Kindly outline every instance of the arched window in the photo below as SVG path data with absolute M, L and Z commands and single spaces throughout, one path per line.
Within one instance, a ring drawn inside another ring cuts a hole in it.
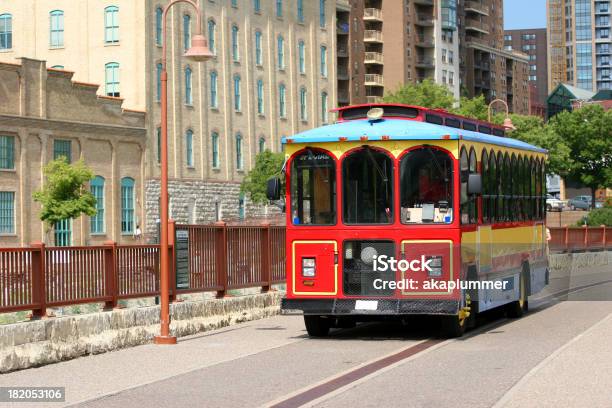
M 233 24 L 232 29 L 231 39 L 232 49 L 232 58 L 234 62 L 240 61 L 239 60 L 239 30 L 237 26 Z
M 187 167 L 193 167 L 194 165 L 194 160 L 193 137 L 193 131 L 190 129 L 186 131 L 185 137 L 186 159 L 186 163 Z
M 191 16 L 187 14 L 186 13 L 183 17 L 183 42 L 184 50 L 186 51 L 190 49 L 191 47 Z
M 321 28 L 325 27 L 326 23 L 326 1 L 324 0 L 319 0 L 320 16 L 320 26 Z
M 498 222 L 502 222 L 506 220 L 506 215 L 504 211 L 505 201 L 505 196 L 506 184 L 504 164 L 503 154 L 500 152 L 498 152 L 497 157 L 497 167 L 496 171 L 497 183 L 497 209 L 496 218 Z
M 536 207 L 535 209 L 536 203 L 536 167 L 534 158 L 532 157 L 530 160 L 530 175 L 531 179 L 530 188 L 530 202 L 531 220 L 536 219 Z
M 237 134 L 236 137 L 236 142 L 235 146 L 236 152 L 236 169 L 238 170 L 242 170 L 243 168 L 243 161 L 242 142 L 242 138 L 241 134 Z
M 282 118 L 286 117 L 286 88 L 284 84 L 280 84 L 279 87 L 279 116 Z
M 518 181 L 517 192 L 518 196 L 516 202 L 517 200 L 517 216 L 520 221 L 524 220 L 524 188 L 525 184 L 524 175 L 523 159 L 522 155 L 518 155 L 517 162 L 517 167 Z
M 95 209 L 96 207 L 96 214 L 90 218 L 90 232 L 93 234 L 101 234 L 105 232 L 104 212 L 105 208 L 104 195 L 104 188 L 105 180 L 102 176 L 97 176 L 90 182 L 90 189 L 92 194 L 96 200 Z
M 490 175 L 489 166 L 488 155 L 486 149 L 483 149 L 481 159 L 481 168 L 483 192 L 482 197 L 482 206 L 483 222 L 487 224 L 490 220 L 489 209 L 489 200 L 490 196 L 489 185 L 489 179 Z
M 391 158 L 385 153 L 366 146 L 364 148 L 354 151 L 345 157 L 342 164 L 343 180 L 343 219 L 345 224 L 392 224 L 393 216 L 393 166 Z
M 190 67 L 186 67 L 185 70 L 185 104 L 190 105 L 194 104 L 193 103 L 192 90 L 192 71 Z
M 63 70 L 64 70 L 64 66 L 62 65 L 55 65 L 51 67 L 52 69 Z
M 266 142 L 264 137 L 262 135 L 259 140 L 259 144 L 258 147 L 259 153 L 263 153 L 265 150 L 265 146 Z
M 519 203 L 520 197 L 519 193 L 520 189 L 520 167 L 516 156 L 513 153 L 510 157 L 510 170 L 512 186 L 510 206 L 510 211 L 511 221 L 518 221 L 520 217 L 519 216 L 520 209 L 519 208 Z
M 285 68 L 284 49 L 284 39 L 280 34 L 277 38 L 277 66 L 279 70 L 283 70 Z
M 211 137 L 211 141 L 212 161 L 212 167 L 217 170 L 220 166 L 219 157 L 219 135 L 217 132 L 213 132 Z
M 55 10 L 50 12 L 50 47 L 55 48 L 64 47 L 64 12 L 60 10 Z
M 504 155 L 504 166 L 503 170 L 504 184 L 504 218 L 507 222 L 512 220 L 511 208 L 512 200 L 512 194 L 513 190 L 511 169 L 512 169 L 511 163 L 511 159 L 507 152 Z
M 235 75 L 234 78 L 234 107 L 235 111 L 241 111 L 241 79 L 239 75 Z
M 120 85 L 119 74 L 119 64 L 115 62 L 105 64 L 105 92 L 107 96 L 118 97 L 120 96 L 119 83 Z
M 300 40 L 298 44 L 298 61 L 299 73 L 301 74 L 305 74 L 306 72 L 305 57 L 305 44 L 303 40 Z
M 208 38 L 209 48 L 211 52 L 211 53 L 216 55 L 216 24 L 214 20 L 210 19 L 209 21 L 208 19 Z
M 254 11 L 255 13 L 259 13 L 261 10 L 261 0 L 254 0 Z
M 116 6 L 110 6 L 105 8 L 105 43 L 110 44 L 119 42 L 119 8 Z
M 211 108 L 217 108 L 218 106 L 218 95 L 217 91 L 218 87 L 218 75 L 216 71 L 212 71 L 210 74 L 210 104 Z
M 263 61 L 262 42 L 262 34 L 260 31 L 256 31 L 255 34 L 255 59 L 256 65 L 260 66 L 263 65 Z
M 263 80 L 259 79 L 258 78 L 257 85 L 257 112 L 260 116 L 264 114 L 264 89 Z
M 489 185 L 488 189 L 490 197 L 489 200 L 489 217 L 491 224 L 497 220 L 497 197 L 499 192 L 498 190 L 499 188 L 497 178 L 497 164 L 495 151 L 491 150 L 489 156 L 489 164 L 488 168 L 489 176 Z
M 448 154 L 438 149 L 428 146 L 423 146 L 409 151 L 402 158 L 400 164 L 400 184 L 401 222 L 405 224 L 436 223 L 443 223 L 450 224 L 453 220 L 453 160 Z
M 322 45 L 320 48 L 320 73 L 322 77 L 327 77 L 328 73 L 327 64 L 327 47 Z
M 302 87 L 300 90 L 299 94 L 300 110 L 300 120 L 305 121 L 307 120 L 307 102 L 306 89 Z
M 335 162 L 327 152 L 308 150 L 297 155 L 292 159 L 290 176 L 291 220 L 294 225 L 332 225 L 336 223 L 336 205 Z
M 159 102 L 161 101 L 161 76 L 162 70 L 163 68 L 162 63 L 157 63 L 156 66 L 156 101 Z
M 467 152 L 463 147 L 460 154 L 460 204 L 461 224 L 470 224 L 470 213 L 469 202 L 468 189 L 469 167 L 469 160 Z
M 121 233 L 133 233 L 134 229 L 134 214 L 135 210 L 134 206 L 135 200 L 135 194 L 134 190 L 135 182 L 133 178 L 127 177 L 121 178 Z
M 304 21 L 304 15 L 303 0 L 297 0 L 297 16 L 298 22 L 303 23 Z
M 321 115 L 322 123 L 324 124 L 328 123 L 329 118 L 328 109 L 328 95 L 325 91 L 321 93 Z
M 156 10 L 156 26 L 155 24 L 156 32 L 156 45 L 161 46 L 162 44 L 162 37 L 163 33 L 162 32 L 163 14 L 163 10 L 161 7 L 157 7 Z
M 0 14 L 0 50 L 7 50 L 12 48 L 12 37 L 13 39 L 12 30 L 12 14 Z

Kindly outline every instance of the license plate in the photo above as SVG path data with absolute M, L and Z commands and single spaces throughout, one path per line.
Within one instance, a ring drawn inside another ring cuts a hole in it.
M 361 300 L 357 300 L 355 304 L 355 310 L 377 310 L 378 302 L 378 301 Z

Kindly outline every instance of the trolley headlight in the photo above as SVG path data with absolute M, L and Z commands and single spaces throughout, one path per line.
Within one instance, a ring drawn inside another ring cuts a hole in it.
M 430 257 L 426 257 L 426 261 L 430 261 L 429 266 L 428 275 L 432 277 L 438 277 L 442 276 L 443 266 L 442 256 L 428 256 Z
M 302 276 L 305 277 L 314 277 L 316 273 L 316 262 L 315 258 L 302 258 Z

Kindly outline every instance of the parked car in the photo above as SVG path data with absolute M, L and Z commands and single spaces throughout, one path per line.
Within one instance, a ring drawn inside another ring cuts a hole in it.
M 562 211 L 565 206 L 565 202 L 556 198 L 550 194 L 547 194 L 546 201 L 546 210 L 550 212 L 551 211 Z
M 568 206 L 570 210 L 581 209 L 587 211 L 591 209 L 592 205 L 592 200 L 591 196 L 581 195 L 568 200 Z M 603 207 L 603 202 L 597 201 L 595 203 L 595 208 L 599 208 Z

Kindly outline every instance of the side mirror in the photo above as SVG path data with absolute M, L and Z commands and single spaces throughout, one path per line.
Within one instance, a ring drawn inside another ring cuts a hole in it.
M 473 194 L 481 194 L 482 192 L 482 182 L 481 175 L 477 173 L 471 173 L 469 175 L 467 189 L 468 187 L 468 194 L 472 195 Z
M 267 198 L 271 201 L 276 201 L 280 199 L 281 183 L 280 178 L 272 178 L 267 181 L 267 187 L 266 194 Z

